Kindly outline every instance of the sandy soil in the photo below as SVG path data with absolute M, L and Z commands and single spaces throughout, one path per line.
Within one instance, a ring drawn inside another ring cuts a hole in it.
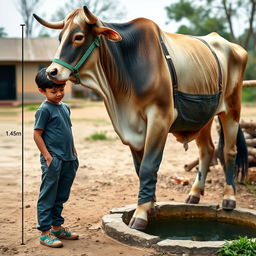
M 144 249 L 132 247 L 122 244 L 106 236 L 101 229 L 101 218 L 113 208 L 135 203 L 137 198 L 138 186 L 138 180 L 134 170 L 129 148 L 121 143 L 113 129 L 102 102 L 96 103 L 77 101 L 71 103 L 74 137 L 79 156 L 80 165 L 70 199 L 66 204 L 63 213 L 66 219 L 66 225 L 80 234 L 80 241 L 64 241 L 64 247 L 60 249 L 52 249 L 39 245 L 39 233 L 36 229 L 36 205 L 41 176 L 39 161 L 39 153 L 32 138 L 33 130 L 34 111 L 25 110 L 25 150 L 24 154 L 25 160 L 25 228 L 24 237 L 25 245 L 21 245 L 22 240 L 21 225 L 21 136 L 7 136 L 7 132 L 21 132 L 21 121 L 20 108 L 0 108 L 0 136 L 1 140 L 0 169 L 0 223 L 1 227 L 0 238 L 0 255 L 50 255 L 95 256 L 115 256 L 119 255 L 130 256 L 145 256 L 162 255 L 155 252 L 151 249 Z M 158 201 L 171 201 L 184 202 L 196 174 L 196 169 L 186 173 L 183 168 L 184 164 L 197 158 L 197 149 L 194 142 L 189 143 L 189 150 L 185 152 L 182 144 L 176 143 L 175 138 L 169 135 L 158 177 L 157 196 Z M 200 202 L 215 203 L 221 203 L 222 198 L 224 179 L 220 166 L 213 167 L 207 178 L 205 195 Z M 245 186 L 238 185 L 237 194 L 237 201 L 238 207 L 256 208 L 256 196 L 248 191 Z M 105 132 L 112 140 L 104 141 L 86 141 L 85 138 L 96 132 Z M 243 119 L 256 119 L 256 106 L 243 106 Z M 173 183 L 170 178 L 174 173 L 189 179 L 189 186 L 184 186 Z M 215 141 L 217 141 L 216 132 L 213 131 Z

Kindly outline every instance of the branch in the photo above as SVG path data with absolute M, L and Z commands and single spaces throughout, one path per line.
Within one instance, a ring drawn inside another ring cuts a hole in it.
M 95 0 L 95 2 L 93 6 L 94 6 L 93 14 L 98 8 L 99 0 Z
M 112 3 L 105 3 L 100 7 L 98 9 L 98 15 L 100 15 L 104 12 L 110 9 L 108 8 L 110 7 L 114 8 L 112 7 Z
M 32 35 L 32 31 L 34 20 L 32 14 L 33 12 L 41 2 L 43 0 L 17 0 L 16 8 L 23 18 L 24 21 L 26 25 L 26 37 L 30 37 Z
M 222 5 L 223 5 L 226 16 L 228 22 L 231 35 L 233 41 L 236 41 L 235 35 L 234 34 L 232 20 L 231 21 L 232 13 L 232 9 L 231 2 L 228 8 L 227 3 L 227 1 L 226 0 L 222 0 Z
M 247 31 L 243 45 L 243 46 L 246 50 L 248 48 L 248 44 L 251 36 L 253 33 L 253 23 L 255 14 L 256 6 L 256 1 L 254 0 L 252 0 L 250 1 L 252 5 L 251 6 L 251 10 L 249 18 L 249 27 Z

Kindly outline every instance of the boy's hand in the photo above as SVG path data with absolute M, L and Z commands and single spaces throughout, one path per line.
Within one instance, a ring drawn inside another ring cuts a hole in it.
M 48 151 L 45 144 L 43 139 L 42 136 L 43 130 L 39 129 L 35 129 L 37 130 L 34 130 L 34 139 L 37 146 L 44 157 L 46 161 L 47 166 L 49 167 L 51 163 L 53 157 L 51 155 Z
M 78 155 L 75 147 L 73 147 L 73 151 L 75 156 L 77 157 Z
M 50 155 L 49 157 L 45 158 L 46 160 L 47 166 L 49 167 L 52 161 L 53 157 Z

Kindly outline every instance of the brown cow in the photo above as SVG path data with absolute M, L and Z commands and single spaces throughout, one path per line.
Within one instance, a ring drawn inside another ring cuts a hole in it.
M 144 229 L 148 222 L 148 216 L 154 208 L 157 173 L 162 157 L 164 147 L 169 131 L 186 147 L 187 143 L 195 138 L 199 151 L 200 162 L 198 174 L 187 199 L 187 203 L 198 203 L 204 192 L 205 181 L 209 164 L 213 154 L 214 148 L 210 133 L 212 122 L 214 115 L 218 115 L 221 121 L 224 135 L 224 166 L 227 183 L 224 190 L 223 209 L 232 209 L 236 207 L 234 175 L 241 169 L 243 175 L 246 171 L 246 152 L 239 158 L 236 157 L 240 147 L 242 135 L 239 124 L 243 75 L 247 60 L 247 52 L 240 46 L 229 42 L 216 33 L 201 37 L 195 37 L 178 34 L 165 33 L 151 20 L 141 18 L 122 24 L 112 24 L 102 22 L 85 7 L 73 11 L 62 21 L 53 23 L 47 22 L 34 15 L 37 20 L 44 26 L 55 29 L 62 29 L 59 36 L 60 44 L 53 61 L 47 70 L 49 79 L 61 83 L 70 80 L 97 91 L 102 97 L 115 130 L 124 144 L 130 147 L 134 161 L 134 165 L 140 180 L 140 185 L 138 199 L 138 205 L 129 226 L 136 229 Z M 236 168 L 237 159 L 240 160 L 240 168 Z

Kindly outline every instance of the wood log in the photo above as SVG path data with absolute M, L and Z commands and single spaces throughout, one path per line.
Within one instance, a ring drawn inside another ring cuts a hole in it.
M 188 164 L 185 164 L 184 166 L 184 170 L 188 172 L 190 171 L 199 164 L 199 158 L 197 158 L 197 159 Z M 218 154 L 217 149 L 215 149 L 212 159 L 210 163 L 210 166 L 214 166 L 218 164 L 217 155 Z
M 256 166 L 256 149 L 252 148 L 248 148 L 248 163 L 251 165 L 249 166 Z M 186 164 L 184 166 L 184 170 L 188 172 L 189 172 L 199 164 L 199 159 L 197 159 L 191 162 L 192 163 Z M 214 157 L 210 165 L 211 166 L 213 166 L 218 164 L 217 159 L 215 161 Z M 254 164 L 255 162 L 255 165 Z
M 256 137 L 256 129 L 252 129 L 246 128 L 247 129 L 242 129 L 242 131 L 247 133 L 251 135 L 253 139 L 254 138 Z
M 256 123 L 254 122 L 249 122 L 241 121 L 240 123 L 240 127 L 243 129 L 247 129 L 252 130 L 250 129 L 256 130 Z
M 256 167 L 252 167 L 251 169 L 250 167 L 248 174 L 246 178 L 246 182 L 249 184 L 252 184 L 256 182 Z
M 248 162 L 249 164 L 254 163 L 256 164 L 256 157 L 252 156 L 253 155 L 248 155 Z
M 210 163 L 210 166 L 213 166 L 218 164 L 218 150 L 216 147 L 212 158 L 212 159 Z
M 243 132 L 245 139 L 253 139 L 254 137 L 250 134 L 245 131 L 243 131 Z
M 251 155 L 256 157 L 256 148 L 248 147 L 248 155 Z
M 188 164 L 185 164 L 184 166 L 184 170 L 188 172 L 190 171 L 199 164 L 199 160 L 197 157 L 197 159 Z
M 251 167 L 256 165 L 256 122 L 252 121 L 248 122 L 241 120 L 240 125 L 243 131 L 245 137 L 246 143 L 248 150 L 248 161 Z M 189 172 L 190 171 L 199 164 L 199 159 L 197 159 L 187 164 L 184 165 L 184 170 Z M 213 166 L 218 164 L 217 157 L 217 149 L 215 149 L 214 155 L 212 160 L 210 166 Z M 220 128 L 219 123 L 217 119 L 215 119 L 217 131 L 219 132 Z M 256 80 L 252 80 L 255 82 L 255 87 L 256 85 Z M 247 81 L 243 81 L 246 82 L 248 82 Z M 250 82 L 252 82 L 252 81 L 248 81 Z
M 243 88 L 256 87 L 256 80 L 244 80 L 243 83 Z
M 253 139 L 246 139 L 246 143 L 247 147 L 255 147 L 256 149 L 256 138 L 251 138 Z

